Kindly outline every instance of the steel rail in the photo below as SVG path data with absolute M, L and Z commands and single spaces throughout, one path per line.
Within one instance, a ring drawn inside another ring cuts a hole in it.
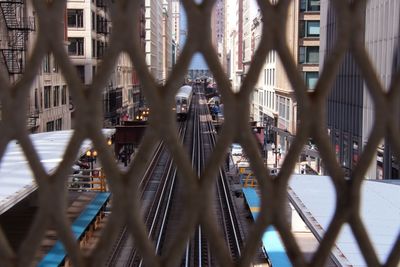
M 221 215 L 225 221 L 224 228 L 225 236 L 228 242 L 232 257 L 238 260 L 241 255 L 241 244 L 243 243 L 239 228 L 239 224 L 237 220 L 237 216 L 235 214 L 235 210 L 234 206 L 230 192 L 228 183 L 226 180 L 226 176 L 221 167 L 219 170 L 219 176 L 217 185 L 217 191 L 218 195 L 223 195 L 219 199 L 221 211 Z M 214 128 L 211 122 L 207 120 L 207 124 L 209 135 L 207 135 L 210 139 L 213 148 L 215 147 L 216 141 L 216 137 L 214 133 Z M 231 235 L 233 235 L 233 241 L 231 236 Z M 207 115 L 209 112 L 207 109 Z
M 154 174 L 158 168 L 157 166 L 163 157 L 163 155 L 167 155 L 167 151 L 164 147 L 162 142 L 160 142 L 155 149 L 155 153 L 151 160 L 149 165 L 146 170 L 139 184 L 140 192 L 140 198 L 143 199 L 144 194 L 148 189 L 150 187 L 149 183 L 154 179 Z M 114 266 L 117 261 L 118 261 L 118 257 L 126 246 L 129 237 L 126 226 L 121 230 L 121 234 L 120 234 L 109 260 L 107 262 L 107 266 Z M 135 260 L 137 253 L 136 249 L 132 248 L 127 260 L 127 265 L 130 266 Z M 169 155 L 166 161 L 168 166 L 168 160 L 172 165 L 172 160 Z M 180 125 L 179 134 L 182 134 L 183 125 Z M 147 221 L 150 211 L 144 213 Z M 162 181 L 165 176 L 163 174 L 159 181 Z M 158 189 L 154 195 L 157 195 Z M 160 182 L 160 186 L 164 183 Z M 156 200 L 153 200 L 152 203 Z
M 152 219 L 148 237 L 156 241 L 156 254 L 160 254 L 160 247 L 162 247 L 162 239 L 165 234 L 166 227 L 168 219 L 167 219 L 170 208 L 172 204 L 173 195 L 175 188 L 176 184 L 177 170 L 173 165 L 172 158 L 169 164 L 168 171 L 166 175 L 166 179 L 162 187 L 161 194 L 155 199 L 158 199 L 157 204 L 154 215 Z M 187 121 L 184 122 L 180 131 L 180 136 L 186 137 L 187 127 Z M 141 259 L 138 266 L 142 266 L 143 260 Z
M 161 157 L 162 152 L 162 141 L 156 147 L 154 155 L 151 160 L 150 163 L 146 169 L 144 174 L 139 184 L 139 188 L 141 188 L 140 193 L 141 200 L 146 189 L 152 173 L 155 169 L 156 164 Z M 127 228 L 125 225 L 121 230 L 116 241 L 115 242 L 111 253 L 107 261 L 106 266 L 114 266 L 118 259 L 123 249 L 122 248 L 127 241 L 129 236 L 127 232 Z

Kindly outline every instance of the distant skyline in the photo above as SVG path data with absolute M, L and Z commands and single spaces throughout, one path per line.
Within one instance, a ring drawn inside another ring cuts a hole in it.
M 180 48 L 182 49 L 186 41 L 187 35 L 187 20 L 186 13 L 182 4 L 181 2 L 180 7 L 181 14 L 180 19 Z M 195 53 L 193 57 L 189 66 L 189 70 L 194 70 L 192 69 L 201 70 L 208 70 L 209 68 L 202 54 L 200 53 Z M 198 2 L 200 1 L 195 1 Z

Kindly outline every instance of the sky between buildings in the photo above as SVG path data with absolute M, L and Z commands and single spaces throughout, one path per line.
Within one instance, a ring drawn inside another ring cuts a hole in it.
M 180 40 L 181 44 L 180 45 L 181 49 L 182 49 L 186 41 L 187 33 L 187 16 L 182 4 L 181 3 L 180 10 L 180 25 L 181 29 L 180 36 Z M 189 66 L 189 69 L 204 70 L 209 69 L 207 64 L 205 61 L 204 57 L 199 53 L 195 53 L 193 57 Z M 195 2 L 197 3 L 202 2 L 201 0 L 196 0 Z

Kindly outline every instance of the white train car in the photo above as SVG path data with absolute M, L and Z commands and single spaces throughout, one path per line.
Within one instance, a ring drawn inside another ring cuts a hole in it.
M 186 119 L 189 112 L 193 91 L 192 87 L 188 85 L 183 85 L 179 90 L 175 97 L 176 109 L 177 119 L 180 120 L 184 120 Z

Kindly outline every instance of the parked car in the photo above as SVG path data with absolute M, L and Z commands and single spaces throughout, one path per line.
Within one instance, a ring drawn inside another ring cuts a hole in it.
M 243 150 L 240 144 L 234 143 L 233 145 L 232 143 L 231 150 L 231 154 L 234 156 L 241 156 L 243 154 Z

